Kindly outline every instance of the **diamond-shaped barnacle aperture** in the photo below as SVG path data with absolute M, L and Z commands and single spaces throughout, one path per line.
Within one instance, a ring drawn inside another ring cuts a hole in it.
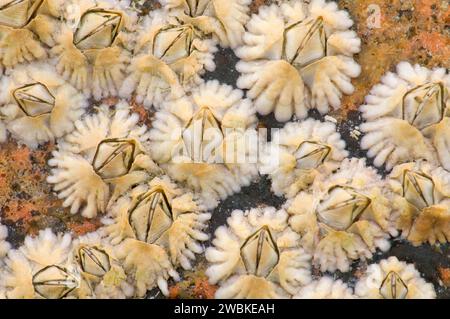
M 434 197 L 434 192 L 435 186 L 433 181 L 431 177 L 423 173 L 410 170 L 405 170 L 403 174 L 403 197 L 412 205 L 421 210 L 426 207 L 432 206 L 435 202 Z
M 215 157 L 219 152 L 219 148 L 224 138 L 221 123 L 216 118 L 208 107 L 201 107 L 194 115 L 185 127 L 182 134 L 185 150 L 192 161 L 198 163 L 203 163 Z
M 333 186 L 328 192 L 326 198 L 321 201 L 317 209 L 318 219 L 328 226 L 336 230 L 345 230 L 351 226 L 369 206 L 371 202 L 370 198 L 358 192 L 354 188 L 343 186 Z
M 197 32 L 193 26 L 188 24 L 181 25 L 169 25 L 160 29 L 155 35 L 152 49 L 153 55 L 169 64 L 173 63 L 179 60 L 190 56 L 194 49 L 193 46 L 193 42 Z
M 418 129 L 423 129 L 438 123 L 443 119 L 446 107 L 444 99 L 444 86 L 440 83 L 428 83 L 415 88 L 406 93 L 403 98 L 403 106 L 402 111 L 403 115 L 403 119 L 407 121 Z
M 379 289 L 379 292 L 382 297 L 386 299 L 406 299 L 408 292 L 408 287 L 399 275 L 395 271 L 390 271 L 385 278 L 382 283 Z
M 102 249 L 94 246 L 84 246 L 78 249 L 77 259 L 80 267 L 82 271 L 93 276 L 100 277 L 104 276 L 111 268 L 111 264 L 109 255 Z
M 33 117 L 37 117 L 42 115 L 51 113 L 55 105 L 55 98 L 46 86 L 39 82 L 28 84 L 15 89 L 12 94 L 17 104 L 24 113 L 28 116 Z
M 32 282 L 34 288 L 36 293 L 45 298 L 50 299 L 58 299 L 62 298 L 66 296 L 73 290 L 78 287 L 78 281 L 76 277 L 64 268 L 56 265 L 51 265 L 41 269 L 33 275 Z
M 114 138 L 110 139 L 105 139 L 99 143 L 93 160 L 93 167 L 95 172 L 104 179 L 108 179 L 115 178 L 126 175 L 130 171 L 137 153 L 137 149 L 136 142 L 131 139 L 123 139 Z
M 280 257 L 278 247 L 268 226 L 263 226 L 258 230 L 247 238 L 241 247 L 240 252 L 241 258 L 244 264 L 247 273 L 257 276 L 263 277 L 267 277 L 272 271 L 278 263 Z
M 309 169 L 313 169 L 317 168 L 322 164 L 323 164 L 328 157 L 331 151 L 330 146 L 322 143 L 311 141 L 305 141 L 300 144 L 295 153 L 295 155 L 297 162 L 297 168 L 308 170 Z
M 123 16 L 121 12 L 117 11 L 101 9 L 92 9 L 87 11 L 81 16 L 80 21 L 73 37 L 74 45 L 81 50 L 100 49 L 110 47 L 114 42 L 122 27 L 123 21 Z
M 25 26 L 29 23 L 36 13 L 42 4 L 43 0 L 6 0 L 0 1 L 0 25 L 16 28 L 21 28 Z
M 173 224 L 173 215 L 171 206 L 167 197 L 163 189 L 159 187 L 156 187 L 151 189 L 146 193 L 140 196 L 129 212 L 128 218 L 135 235 L 138 240 L 151 244 L 155 243 Z
M 298 68 L 303 68 L 321 59 L 327 55 L 327 40 L 322 17 L 317 18 L 304 21 L 300 21 L 292 24 L 286 28 L 284 33 L 283 54 L 284 59 Z

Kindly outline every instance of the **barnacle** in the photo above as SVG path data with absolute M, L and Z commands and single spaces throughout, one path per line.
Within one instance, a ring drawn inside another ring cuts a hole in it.
M 283 298 L 295 293 L 300 286 L 307 284 L 311 281 L 310 266 L 311 256 L 298 246 L 300 237 L 291 230 L 288 225 L 288 215 L 284 210 L 277 211 L 272 207 L 250 209 L 245 212 L 236 209 L 228 219 L 228 226 L 221 226 L 216 231 L 213 246 L 206 250 L 206 257 L 210 265 L 206 272 L 212 284 L 219 284 L 219 288 L 216 293 L 216 298 Z
M 396 220 L 397 228 L 402 231 L 402 236 L 408 240 L 414 245 L 419 245 L 426 242 L 433 244 L 437 242 L 443 243 L 447 243 L 450 238 L 450 202 L 449 173 L 441 167 L 436 167 L 429 163 L 424 161 L 418 161 L 395 166 L 390 176 L 390 186 L 395 196 L 393 204 L 394 212 L 397 216 Z
M 6 226 L 0 224 L 0 265 L 2 265 L 3 261 L 3 259 L 7 254 L 11 248 L 11 246 L 6 239 L 7 239 L 8 234 L 8 230 Z
M 345 143 L 337 132 L 334 124 L 309 119 L 302 122 L 294 122 L 286 124 L 282 130 L 276 132 L 272 137 L 272 141 L 267 147 L 267 151 L 263 152 L 259 169 L 262 174 L 269 174 L 272 180 L 272 189 L 276 195 L 285 195 L 288 197 L 292 197 L 312 183 L 316 175 L 322 173 L 330 173 L 338 168 L 340 163 L 347 155 L 345 148 Z
M 10 71 L 8 76 L 3 77 L 0 96 L 0 112 L 5 122 L 7 128 L 15 138 L 33 148 L 48 141 L 53 141 L 72 131 L 74 127 L 73 123 L 83 115 L 87 106 L 87 99 L 79 92 L 56 73 L 52 66 L 38 61 L 24 66 L 18 66 Z
M 177 17 L 184 22 L 190 23 L 206 34 L 212 34 L 214 38 L 218 39 L 221 45 L 227 47 L 229 46 L 233 48 L 242 43 L 242 37 L 245 31 L 244 26 L 249 19 L 249 6 L 252 0 L 163 0 L 159 0 L 165 9 L 169 9 L 169 14 Z
M 49 228 L 39 232 L 38 236 L 34 238 L 27 236 L 23 246 L 16 250 L 10 250 L 5 260 L 5 266 L 2 270 L 2 279 L 0 284 L 5 298 L 42 298 L 53 299 L 66 297 L 74 291 L 79 285 L 79 279 L 76 273 L 70 267 L 68 261 L 71 245 L 71 237 L 67 234 L 54 234 Z
M 104 222 L 107 224 L 105 231 L 108 235 L 113 245 L 117 245 L 116 252 L 119 259 L 123 261 L 124 268 L 134 281 L 136 289 L 135 294 L 140 297 L 144 296 L 146 291 L 156 286 L 160 288 L 164 295 L 168 295 L 168 287 L 167 280 L 171 277 L 178 280 L 179 276 L 175 269 L 180 266 L 184 269 L 191 269 L 191 261 L 195 259 L 195 254 L 200 254 L 203 250 L 200 242 L 208 239 L 208 235 L 203 232 L 211 215 L 205 212 L 202 204 L 194 198 L 192 193 L 186 192 L 176 186 L 167 176 L 160 177 L 156 177 L 150 181 L 136 186 L 128 193 L 119 198 L 112 207 L 110 219 Z
M 126 65 L 130 58 L 132 35 L 137 18 L 136 14 L 130 10 L 129 1 L 120 1 L 110 0 L 106 1 L 76 0 L 71 4 L 78 9 L 73 12 L 64 12 L 63 17 L 64 22 L 56 36 L 56 44 L 52 49 L 52 54 L 57 58 L 56 66 L 59 73 L 76 87 L 88 94 L 92 94 L 96 99 L 117 95 L 125 76 Z
M 292 297 L 295 299 L 354 299 L 355 297 L 351 288 L 347 287 L 349 286 L 341 280 L 335 280 L 332 278 L 327 276 L 314 281 L 303 287 L 299 290 L 297 294 Z
M 231 86 L 221 84 L 217 81 L 209 81 L 195 88 L 191 96 L 169 102 L 156 115 L 150 135 L 152 153 L 153 157 L 170 176 L 177 181 L 185 184 L 201 197 L 208 209 L 216 206 L 219 199 L 224 199 L 229 195 L 240 190 L 241 185 L 248 185 L 257 173 L 256 163 L 252 162 L 251 158 L 257 144 L 254 139 L 256 118 L 255 111 L 249 101 L 242 99 L 243 93 L 239 90 L 233 90 Z
M 102 237 L 103 229 L 89 233 L 74 240 L 72 247 L 71 257 L 71 262 L 75 264 L 80 274 L 80 283 L 74 293 L 78 298 L 124 298 L 133 296 L 134 292 L 133 284 L 129 283 L 126 273 L 115 255 L 115 251 L 113 247 L 106 239 Z
M 237 49 L 236 54 L 242 59 L 236 66 L 241 75 L 237 83 L 239 88 L 248 89 L 248 96 L 254 100 L 259 113 L 265 115 L 273 111 L 277 120 L 288 121 L 294 113 L 298 118 L 306 118 L 308 108 L 316 108 L 321 113 L 328 113 L 330 106 L 335 109 L 339 108 L 342 94 L 352 94 L 354 89 L 350 79 L 358 76 L 361 68 L 351 57 L 360 50 L 360 41 L 355 32 L 348 30 L 353 23 L 346 11 L 339 10 L 336 3 L 323 0 L 313 0 L 308 4 L 303 0 L 283 2 L 280 6 L 274 5 L 261 7 L 258 14 L 253 16 L 246 26 L 247 30 L 243 37 L 244 45 Z
M 450 151 L 448 142 L 450 137 L 449 128 L 449 100 L 450 76 L 445 68 L 436 68 L 432 70 L 416 65 L 412 65 L 406 62 L 402 62 L 397 65 L 396 73 L 389 72 L 382 78 L 381 83 L 375 86 L 366 98 L 366 104 L 359 107 L 366 122 L 360 128 L 366 134 L 361 141 L 362 148 L 368 150 L 368 157 L 374 157 L 374 164 L 381 167 L 384 163 L 389 171 L 394 165 L 419 159 L 426 159 L 430 161 L 438 161 L 446 169 L 450 169 Z
M 366 167 L 364 159 L 344 159 L 338 171 L 332 174 L 319 175 L 312 184 L 311 191 L 299 193 L 294 199 L 288 201 L 285 206 L 290 216 L 289 222 L 292 228 L 302 236 L 302 243 L 313 256 L 313 262 L 320 267 L 321 271 L 348 271 L 352 260 L 371 258 L 373 253 L 378 249 L 385 251 L 390 248 L 389 235 L 397 235 L 389 203 L 389 198 L 384 189 L 385 184 L 374 169 Z
M 46 179 L 49 183 L 54 184 L 54 190 L 58 192 L 58 197 L 64 199 L 63 206 L 69 207 L 72 214 L 79 212 L 85 217 L 91 218 L 96 216 L 98 212 L 104 213 L 110 199 L 114 200 L 131 186 L 159 173 L 159 170 L 150 158 L 148 152 L 148 133 L 146 127 L 137 125 L 139 118 L 137 114 L 130 114 L 128 104 L 122 101 L 117 103 L 114 110 L 105 105 L 100 106 L 97 112 L 75 122 L 75 130 L 58 143 L 58 149 L 52 153 L 53 157 L 48 164 L 52 166 L 51 175 Z
M 398 260 L 396 257 L 392 256 L 387 259 L 382 260 L 377 264 L 370 265 L 357 283 L 355 289 L 355 294 L 361 298 L 374 299 L 434 299 L 436 295 L 433 285 L 426 282 L 415 268 L 413 264 L 409 264 Z
M 213 54 L 217 49 L 214 41 L 206 37 L 204 33 L 191 23 L 184 23 L 177 18 L 168 16 L 164 11 L 153 11 L 140 25 L 140 29 L 137 38 L 137 43 L 134 49 L 135 54 L 128 68 L 128 75 L 124 82 L 120 92 L 122 97 L 129 98 L 134 91 L 137 101 L 149 107 L 154 104 L 159 107 L 161 103 L 166 97 L 179 98 L 183 93 L 183 88 L 188 88 L 201 82 L 200 75 L 207 70 L 211 71 L 215 68 Z

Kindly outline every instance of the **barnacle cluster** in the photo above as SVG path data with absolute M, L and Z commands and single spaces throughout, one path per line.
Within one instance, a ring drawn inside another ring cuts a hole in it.
M 373 89 L 360 109 L 363 118 L 361 146 L 375 166 L 387 169 L 384 177 L 363 158 L 351 157 L 338 123 L 308 118 L 310 108 L 323 115 L 340 107 L 342 95 L 354 92 L 351 81 L 362 70 L 352 57 L 360 51 L 360 40 L 352 28 L 353 20 L 335 2 L 322 0 L 285 0 L 259 7 L 259 13 L 249 16 L 251 0 L 160 0 L 161 8 L 140 16 L 129 0 L 7 0 L 0 5 L 0 143 L 9 136 L 33 149 L 50 142 L 52 149 L 47 180 L 68 212 L 98 221 L 99 228 L 81 236 L 46 229 L 25 238 L 23 245 L 12 248 L 8 241 L 8 228 L 0 225 L 0 298 L 142 298 L 155 287 L 168 297 L 170 282 L 181 279 L 182 271 L 194 269 L 200 254 L 205 254 L 207 280 L 217 287 L 215 298 L 436 298 L 435 288 L 424 280 L 415 266 L 391 257 L 363 267 L 378 252 L 387 253 L 395 236 L 416 245 L 449 243 L 450 235 L 450 142 L 449 101 L 450 75 L 441 67 L 432 70 L 402 62 Z M 220 203 L 263 175 L 268 175 L 273 193 L 286 199 L 280 209 L 261 204 L 254 208 L 231 211 L 225 225 L 220 225 L 212 235 L 208 228 L 212 212 Z M 219 46 L 234 50 L 239 59 L 237 89 L 216 80 L 205 80 L 204 73 L 215 69 L 214 56 Z M 270 143 L 261 132 L 258 116 L 272 113 L 279 122 L 291 121 L 270 136 Z M 332 273 L 350 271 L 356 262 L 360 266 L 357 283 L 344 281 Z

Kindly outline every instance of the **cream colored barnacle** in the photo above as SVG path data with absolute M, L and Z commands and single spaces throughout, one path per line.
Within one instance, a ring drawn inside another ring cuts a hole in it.
M 384 191 L 385 185 L 374 169 L 367 168 L 363 159 L 345 159 L 336 173 L 319 175 L 311 186 L 311 190 L 299 193 L 295 198 L 287 202 L 286 209 L 290 216 L 289 222 L 292 228 L 302 236 L 302 243 L 313 256 L 313 262 L 323 271 L 348 271 L 351 263 L 354 260 L 371 258 L 372 254 L 378 249 L 385 251 L 390 248 L 389 235 L 397 235 L 390 207 L 388 194 Z
M 80 275 L 80 282 L 78 287 L 71 293 L 78 298 L 125 298 L 133 296 L 134 292 L 133 285 L 129 283 L 129 279 L 122 266 L 116 257 L 114 248 L 104 237 L 104 229 L 101 228 L 95 232 L 89 233 L 78 238 L 74 242 L 72 247 L 71 258 L 70 260 Z
M 377 264 L 370 265 L 358 281 L 355 288 L 355 293 L 359 298 L 376 299 L 432 299 L 436 298 L 436 294 L 432 284 L 426 282 L 415 268 L 413 264 L 408 264 L 399 260 L 395 257 L 390 257 L 381 261 Z
M 125 76 L 125 68 L 131 52 L 132 32 L 137 18 L 128 5 L 117 1 L 99 2 L 93 2 L 89 5 L 80 1 L 76 1 L 71 5 L 76 5 L 80 12 L 74 17 L 72 12 L 65 12 L 64 17 L 64 24 L 58 34 L 56 46 L 52 50 L 53 55 L 57 57 L 57 71 L 79 89 L 88 94 L 92 94 L 96 99 L 117 95 Z
M 180 266 L 185 269 L 190 269 L 196 255 L 204 251 L 199 242 L 209 239 L 207 235 L 203 232 L 211 215 L 204 212 L 204 207 L 189 193 L 184 192 L 171 182 L 168 177 L 153 179 L 136 187 L 118 199 L 112 207 L 111 214 L 111 220 L 107 222 L 106 231 L 113 244 L 117 246 L 115 250 L 125 269 L 132 279 L 136 288 L 135 295 L 144 296 L 147 290 L 158 286 L 164 294 L 168 296 L 168 287 L 167 280 L 171 277 L 178 280 L 179 276 L 175 269 Z
M 211 283 L 218 284 L 219 288 L 216 293 L 216 298 L 284 298 L 295 293 L 299 287 L 310 282 L 310 262 L 311 256 L 299 247 L 299 236 L 291 231 L 287 223 L 287 215 L 285 211 L 277 211 L 271 207 L 252 209 L 246 212 L 235 210 L 228 220 L 228 225 L 219 227 L 216 231 L 213 246 L 207 249 L 206 257 L 210 264 L 206 272 Z
M 30 62 L 35 59 L 39 59 L 45 57 L 46 53 L 36 36 L 29 28 L 30 23 L 43 3 L 43 0 L 11 0 L 0 3 L 0 59 L 2 66 L 11 67 L 17 64 L 26 61 Z
M 215 42 L 207 38 L 205 34 L 192 23 L 180 21 L 177 17 L 168 17 L 165 11 L 157 10 L 146 17 L 140 25 L 135 48 L 135 54 L 128 69 L 129 74 L 124 82 L 120 92 L 122 97 L 129 98 L 134 93 L 138 102 L 142 103 L 147 107 L 155 106 L 160 107 L 162 102 L 170 98 L 178 98 L 183 95 L 183 88 L 189 88 L 201 82 L 200 76 L 207 70 L 212 71 L 215 67 L 213 54 L 216 50 Z
M 281 130 L 277 132 L 272 136 L 272 140 L 262 154 L 259 166 L 260 173 L 265 174 L 269 174 L 272 180 L 272 189 L 276 195 L 284 195 L 290 198 L 294 196 L 300 191 L 306 189 L 314 180 L 316 175 L 322 172 L 331 172 L 337 169 L 340 163 L 347 155 L 345 148 L 345 143 L 337 132 L 334 124 L 309 119 L 301 122 L 293 123 L 289 123 Z
M 206 34 L 211 34 L 214 38 L 218 39 L 221 45 L 227 47 L 229 46 L 233 48 L 242 43 L 242 38 L 245 30 L 244 26 L 249 19 L 249 6 L 252 1 L 246 0 L 179 0 L 161 0 L 164 9 L 168 9 L 169 15 L 177 16 L 184 21 L 192 24 Z
M 48 163 L 53 167 L 52 175 L 47 179 L 49 183 L 55 184 L 54 188 L 64 200 L 63 206 L 71 207 L 71 213 L 75 214 L 81 210 L 82 215 L 89 218 L 96 216 L 98 212 L 104 212 L 110 200 L 113 201 L 131 186 L 159 173 L 159 170 L 150 158 L 146 146 L 148 142 L 148 134 L 145 126 L 138 126 L 139 117 L 135 114 L 130 114 L 128 104 L 124 102 L 119 102 L 113 111 L 104 105 L 100 107 L 97 113 L 75 122 L 76 130 L 67 136 L 58 145 L 58 150 L 53 153 L 53 158 Z
M 25 66 L 18 66 L 10 71 L 4 78 L 0 98 L 0 112 L 8 130 L 20 142 L 34 148 L 43 143 L 54 140 L 74 130 L 74 122 L 82 116 L 87 106 L 87 98 L 59 76 L 50 65 L 38 61 Z
M 360 107 L 366 122 L 361 128 L 365 135 L 361 141 L 361 145 L 364 149 L 368 149 L 368 155 L 375 158 L 374 163 L 378 166 L 385 164 L 388 169 L 399 163 L 412 161 L 418 159 L 426 159 L 432 161 L 439 161 L 444 168 L 449 169 L 448 129 L 450 77 L 447 70 L 443 68 L 428 69 L 418 65 L 412 65 L 406 62 L 402 62 L 397 65 L 396 73 L 388 73 L 382 79 L 381 83 L 373 88 L 366 100 L 366 104 Z M 408 135 L 408 140 L 402 137 Z
M 259 9 L 258 15 L 254 15 L 246 25 L 247 30 L 243 37 L 244 46 L 239 47 L 236 51 L 241 60 L 236 66 L 241 76 L 238 80 L 238 88 L 247 89 L 249 97 L 254 99 L 258 112 L 264 115 L 273 112 L 278 121 L 288 121 L 294 113 L 298 118 L 305 118 L 309 108 L 316 108 L 321 113 L 327 113 L 331 106 L 334 110 L 340 107 L 340 101 L 343 94 L 351 94 L 354 89 L 350 79 L 359 76 L 361 68 L 353 59 L 353 55 L 360 51 L 360 41 L 355 32 L 348 30 L 353 23 L 346 11 L 339 10 L 335 3 L 322 0 L 306 1 L 297 0 L 279 5 L 264 6 Z
M 23 246 L 17 249 L 10 250 L 5 259 L 5 266 L 2 270 L 2 287 L 4 296 L 11 299 L 24 298 L 28 299 L 33 298 L 41 298 L 54 299 L 72 296 L 73 291 L 77 288 L 80 282 L 76 273 L 71 267 L 69 260 L 69 256 L 72 243 L 70 235 L 66 234 L 55 234 L 49 229 L 41 231 L 36 237 L 26 236 Z
M 450 236 L 450 193 L 448 187 L 448 172 L 442 168 L 423 161 L 419 161 L 395 166 L 390 176 L 390 187 L 394 194 L 395 200 L 393 204 L 394 212 L 396 216 L 396 227 L 402 231 L 403 237 L 412 242 L 413 245 L 419 245 L 426 242 L 433 244 L 437 242 L 443 243 L 447 243 Z
M 209 208 L 214 207 L 219 199 L 223 199 L 239 190 L 241 186 L 249 184 L 253 177 L 257 174 L 256 161 L 251 157 L 252 149 L 258 144 L 254 139 L 256 119 L 255 112 L 248 100 L 242 100 L 243 93 L 239 90 L 234 90 L 229 86 L 220 84 L 216 81 L 209 81 L 195 88 L 191 96 L 166 103 L 163 109 L 156 113 L 154 126 L 150 133 L 151 148 L 155 159 L 168 173 L 175 180 L 183 183 L 197 193 Z

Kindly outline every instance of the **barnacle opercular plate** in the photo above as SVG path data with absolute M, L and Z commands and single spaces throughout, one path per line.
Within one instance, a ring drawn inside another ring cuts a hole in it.
M 285 206 L 290 216 L 289 222 L 294 231 L 302 235 L 302 243 L 313 256 L 313 262 L 320 267 L 321 271 L 348 271 L 353 260 L 371 258 L 376 249 L 388 250 L 390 246 L 389 235 L 397 235 L 390 206 L 389 197 L 384 189 L 386 185 L 373 169 L 367 167 L 364 160 L 355 158 L 344 160 L 337 171 L 331 174 L 319 175 L 311 186 L 311 190 L 299 193 L 294 199 L 288 201 Z
M 96 216 L 98 212 L 104 212 L 110 200 L 114 200 L 131 186 L 159 173 L 159 170 L 148 155 L 148 134 L 145 126 L 137 125 L 139 118 L 136 114 L 130 114 L 128 104 L 124 102 L 119 102 L 112 111 L 107 105 L 100 106 L 96 114 L 90 115 L 75 123 L 76 130 L 58 143 L 58 150 L 53 152 L 53 157 L 48 163 L 53 167 L 51 176 L 46 180 L 50 183 L 55 184 L 54 188 L 64 200 L 63 206 L 71 207 L 71 213 L 75 214 L 81 210 L 82 215 L 89 218 Z
M 389 177 L 389 184 L 394 196 L 393 208 L 396 219 L 396 227 L 402 231 L 402 236 L 416 245 L 428 242 L 435 245 L 436 242 L 447 243 L 450 236 L 450 210 L 449 173 L 441 167 L 437 167 L 425 161 L 417 161 L 395 166 Z
M 134 56 L 128 69 L 128 75 L 120 91 L 122 97 L 129 98 L 134 91 L 137 101 L 149 108 L 153 105 L 160 107 L 162 102 L 168 98 L 178 98 L 184 94 L 183 88 L 188 89 L 194 85 L 202 82 L 200 77 L 206 70 L 213 71 L 215 67 L 213 53 L 217 50 L 215 42 L 207 37 L 197 26 L 189 22 L 184 22 L 176 17 L 168 17 L 165 11 L 158 10 L 153 12 L 140 24 Z
M 221 226 L 216 231 L 212 246 L 206 250 L 206 257 L 210 264 L 206 272 L 211 283 L 218 284 L 219 288 L 216 293 L 216 298 L 284 298 L 295 293 L 299 287 L 311 281 L 310 266 L 311 256 L 299 247 L 300 236 L 294 233 L 289 227 L 287 221 L 288 215 L 284 210 L 278 211 L 272 207 L 256 208 L 245 212 L 238 210 L 233 211 L 231 216 L 228 220 L 228 226 Z
M 177 280 L 179 276 L 175 269 L 180 266 L 185 269 L 191 269 L 191 262 L 195 260 L 195 254 L 201 253 L 203 249 L 199 242 L 208 240 L 208 236 L 203 232 L 211 215 L 205 212 L 202 204 L 194 198 L 192 193 L 186 192 L 172 183 L 168 177 L 156 177 L 150 181 L 139 185 L 118 199 L 112 207 L 110 215 L 111 219 L 107 222 L 106 231 L 113 245 L 118 245 L 116 249 L 118 258 L 123 261 L 124 267 L 134 280 L 137 296 L 144 296 L 146 291 L 156 286 L 160 288 L 164 295 L 168 295 L 167 280 L 171 277 Z
M 396 73 L 389 72 L 382 78 L 381 83 L 375 86 L 366 98 L 366 104 L 359 107 L 366 122 L 360 127 L 365 134 L 361 142 L 362 148 L 367 149 L 369 157 L 374 157 L 374 163 L 378 166 L 385 164 L 389 171 L 396 164 L 422 159 L 438 162 L 446 169 L 450 169 L 449 131 L 449 100 L 450 78 L 447 70 L 443 68 L 428 69 L 418 65 L 412 65 L 406 62 L 402 62 L 397 65 Z
M 334 124 L 309 119 L 301 122 L 288 123 L 283 129 L 273 134 L 271 142 L 267 146 L 267 150 L 262 155 L 259 166 L 260 173 L 265 174 L 269 174 L 272 180 L 272 189 L 276 195 L 285 195 L 288 197 L 293 197 L 300 191 L 305 189 L 313 182 L 316 175 L 325 172 L 331 173 L 332 171 L 336 170 L 341 162 L 347 155 L 345 148 L 345 143 L 337 132 Z
M 51 65 L 39 61 L 25 66 L 18 66 L 10 71 L 3 79 L 2 90 L 0 97 L 0 112 L 9 132 L 22 143 L 34 148 L 43 143 L 54 140 L 74 130 L 74 122 L 83 115 L 87 106 L 87 99 L 71 85 L 60 77 Z
M 433 285 L 426 282 L 415 268 L 413 264 L 408 264 L 392 256 L 387 259 L 382 260 L 377 264 L 373 264 L 369 266 L 357 283 L 355 289 L 355 293 L 359 298 L 376 299 L 434 299 L 436 295 Z
M 126 75 L 126 69 L 133 47 L 135 26 L 137 22 L 137 14 L 131 10 L 129 1 L 92 1 L 74 0 L 69 9 L 59 8 L 63 13 L 63 24 L 57 32 L 56 43 L 51 52 L 56 59 L 56 66 L 59 73 L 76 87 L 87 94 L 91 94 L 97 99 L 117 95 L 122 85 Z M 68 10 L 72 8 L 77 10 Z
M 231 86 L 222 85 L 217 81 L 209 81 L 195 88 L 191 96 L 166 103 L 163 109 L 156 113 L 153 128 L 150 132 L 150 138 L 153 157 L 168 173 L 175 180 L 183 183 L 201 197 L 209 208 L 216 206 L 219 199 L 223 199 L 237 191 L 244 185 L 248 185 L 257 173 L 256 162 L 251 155 L 257 145 L 254 127 L 256 123 L 255 111 L 249 101 L 242 99 L 243 93 L 239 90 L 233 90 Z
M 327 113 L 331 107 L 335 109 L 340 108 L 340 101 L 343 94 L 352 94 L 354 89 L 350 79 L 359 76 L 361 68 L 353 59 L 353 55 L 360 51 L 360 41 L 355 32 L 349 30 L 353 23 L 346 11 L 339 10 L 336 3 L 323 0 L 314 0 L 309 3 L 298 0 L 275 5 L 261 7 L 258 14 L 253 16 L 246 26 L 247 30 L 243 37 L 244 45 L 235 50 L 241 60 L 236 66 L 241 75 L 237 83 L 239 88 L 248 89 L 248 96 L 254 99 L 258 112 L 264 115 L 274 112 L 276 119 L 280 121 L 288 121 L 294 113 L 298 118 L 306 118 L 308 108 L 316 108 L 321 113 Z

